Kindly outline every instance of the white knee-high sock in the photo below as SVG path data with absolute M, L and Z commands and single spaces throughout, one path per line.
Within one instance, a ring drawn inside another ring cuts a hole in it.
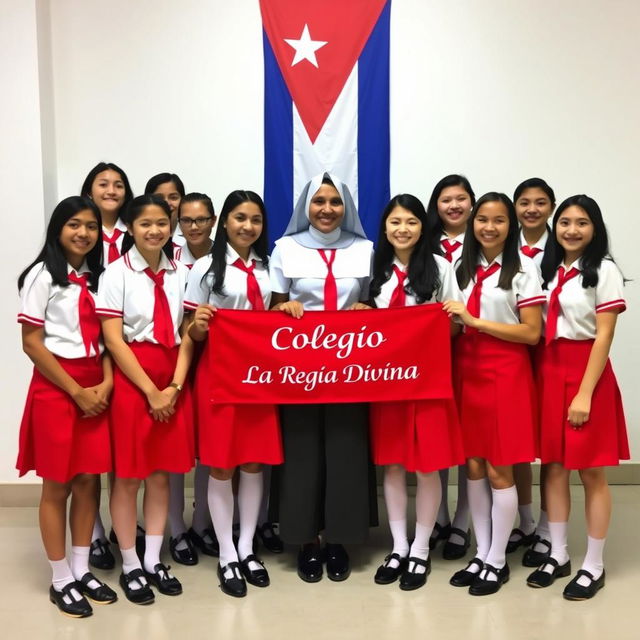
M 185 503 L 184 494 L 184 474 L 169 473 L 169 504 L 168 517 L 171 537 L 175 538 L 182 534 L 186 533 L 186 526 L 184 520 L 184 507 Z M 183 540 L 178 543 L 177 550 L 183 550 L 187 548 L 187 543 Z
M 535 520 L 533 516 L 533 512 L 532 503 L 522 505 L 518 505 L 519 523 L 519 527 L 527 536 L 533 533 L 536 527 Z
M 581 569 L 585 570 L 592 574 L 595 580 L 600 577 L 604 569 L 603 555 L 606 538 L 598 539 L 588 536 L 588 544 L 586 554 Z M 589 586 L 590 582 L 588 578 L 581 576 L 578 580 L 578 584 L 585 586 Z
M 192 528 L 201 536 L 203 531 L 211 526 L 211 521 L 208 504 L 209 467 L 201 464 L 198 460 L 194 474 L 194 509 L 192 521 Z
M 393 543 L 392 553 L 396 553 L 401 557 L 407 557 L 409 550 L 407 531 L 407 519 L 406 515 L 407 505 L 406 472 L 404 468 L 397 466 L 385 466 L 383 486 L 385 501 Z M 388 566 L 396 569 L 400 564 L 393 558 Z
M 467 473 L 465 465 L 458 465 L 458 494 L 455 513 L 452 523 L 452 527 L 457 528 L 466 532 L 469 528 L 469 504 L 467 486 Z M 452 543 L 459 544 L 464 544 L 465 540 L 459 535 L 453 532 L 449 539 Z
M 222 566 L 225 566 L 231 562 L 238 562 L 237 552 L 233 543 L 232 531 L 233 521 L 234 499 L 231 479 L 227 480 L 218 480 L 210 476 L 209 480 L 208 497 L 208 503 L 214 528 L 220 547 L 220 557 L 219 561 Z
M 240 534 L 238 544 L 238 556 L 242 560 L 253 554 L 253 539 L 255 534 L 263 491 L 263 478 L 261 472 L 255 473 L 250 473 L 240 470 L 239 484 L 238 489 L 238 506 L 240 521 Z M 259 569 L 258 565 L 249 567 L 253 569 Z
M 429 538 L 434 527 L 442 496 L 440 478 L 438 473 L 424 473 L 416 472 L 417 481 L 416 502 L 416 523 L 415 536 L 408 556 L 427 560 L 429 553 Z M 425 568 L 421 566 L 413 567 L 408 568 L 418 573 L 425 573 Z
M 492 525 L 491 515 L 492 505 L 492 498 L 490 488 L 486 477 L 478 480 L 467 480 L 470 513 L 477 545 L 477 550 L 475 556 L 484 562 L 488 554 L 491 543 Z
M 505 566 L 506 562 L 506 546 L 515 521 L 518 508 L 517 488 L 514 485 L 504 489 L 492 489 L 492 499 L 491 522 L 492 526 L 491 545 L 485 562 L 499 569 Z
M 439 474 L 441 485 L 441 493 L 442 497 L 437 516 L 437 523 L 442 526 L 450 523 L 450 517 L 448 505 L 448 494 L 449 468 L 439 470 Z
M 261 526 L 269 521 L 268 514 L 269 499 L 271 482 L 271 465 L 264 465 L 262 469 L 263 486 L 262 495 L 258 519 L 258 522 Z

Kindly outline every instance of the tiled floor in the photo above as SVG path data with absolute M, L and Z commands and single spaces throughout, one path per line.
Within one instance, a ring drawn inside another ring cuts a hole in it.
M 156 603 L 148 607 L 135 606 L 123 598 L 112 606 L 94 608 L 94 616 L 81 621 L 63 617 L 48 600 L 49 569 L 41 549 L 36 508 L 0 508 L 0 585 L 0 636 L 3 640 L 52 638 L 85 640 L 112 639 L 160 640 L 169 639 L 280 639 L 289 640 L 391 638 L 412 640 L 484 638 L 518 640 L 565 637 L 574 640 L 597 638 L 623 640 L 640 638 L 640 554 L 638 547 L 640 524 L 640 486 L 618 486 L 614 488 L 614 516 L 606 553 L 607 586 L 590 602 L 569 602 L 560 597 L 565 579 L 545 590 L 528 589 L 524 581 L 529 570 L 520 565 L 521 551 L 509 557 L 513 577 L 498 594 L 482 598 L 469 596 L 464 589 L 450 587 L 447 579 L 464 563 L 444 561 L 438 552 L 434 552 L 432 573 L 425 587 L 414 592 L 401 592 L 397 585 L 379 586 L 373 583 L 374 570 L 388 551 L 389 534 L 386 525 L 372 530 L 368 546 L 351 549 L 353 573 L 345 583 L 333 583 L 326 579 L 316 584 L 305 584 L 296 577 L 294 552 L 276 556 L 263 554 L 273 584 L 267 589 L 251 588 L 246 598 L 238 600 L 223 595 L 217 584 L 214 559 L 205 557 L 196 567 L 178 567 L 174 569 L 184 586 L 184 595 L 174 598 L 157 595 Z M 569 544 L 575 569 L 579 568 L 585 544 L 582 490 L 573 486 L 574 506 Z M 117 590 L 118 570 L 99 574 Z

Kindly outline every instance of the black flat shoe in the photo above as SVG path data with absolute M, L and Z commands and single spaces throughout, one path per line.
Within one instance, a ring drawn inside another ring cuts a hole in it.
M 191 566 L 198 564 L 198 555 L 193 543 L 188 534 L 185 532 L 177 536 L 176 538 L 170 537 L 169 542 L 169 547 L 171 556 L 176 563 Z M 178 549 L 177 546 L 183 542 L 186 544 L 186 548 Z
M 109 541 L 105 539 L 97 539 L 92 541 L 90 546 L 89 563 L 92 567 L 104 570 L 112 570 L 115 566 L 115 559 L 110 549 Z
M 563 597 L 568 600 L 575 601 L 580 601 L 593 598 L 601 588 L 605 587 L 605 571 L 603 571 L 599 578 L 595 579 L 591 573 L 581 568 L 574 577 L 566 586 L 563 592 Z M 578 579 L 583 576 L 587 577 L 591 581 L 587 587 L 578 584 Z
M 116 592 L 107 585 L 96 578 L 91 572 L 86 572 L 76 584 L 78 585 L 78 590 L 96 604 L 105 605 L 111 604 L 117 601 L 118 598 Z M 93 581 L 97 582 L 99 586 L 95 588 L 90 587 L 89 583 Z
M 485 563 L 481 572 L 476 577 L 471 584 L 469 588 L 469 594 L 476 596 L 490 595 L 497 592 L 510 578 L 510 570 L 508 564 L 499 569 L 491 565 Z M 496 576 L 498 580 L 489 580 L 480 576 L 485 572 Z
M 192 527 L 187 532 L 190 539 L 197 548 L 205 555 L 215 557 L 219 557 L 219 544 L 215 532 L 212 528 L 208 528 L 203 531 L 203 536 L 199 535 Z M 211 538 L 212 542 L 205 540 L 204 536 Z
M 51 584 L 49 592 L 50 601 L 57 606 L 61 613 L 67 616 L 77 618 L 83 618 L 91 616 L 93 611 L 91 606 L 83 595 L 80 600 L 75 600 L 71 592 L 74 589 L 81 594 L 81 590 L 77 582 L 71 582 L 64 587 L 58 592 Z M 69 604 L 64 601 L 65 595 L 70 600 Z
M 407 557 L 402 558 L 396 553 L 391 553 L 385 557 L 384 562 L 381 566 L 379 566 L 374 577 L 374 582 L 377 584 L 384 585 L 393 583 L 400 577 L 407 567 Z M 388 566 L 391 560 L 395 560 L 399 566 L 395 567 Z
M 327 543 L 325 547 L 325 553 L 327 568 L 327 575 L 330 580 L 335 581 L 345 581 L 349 576 L 351 571 L 350 566 L 349 557 L 343 545 L 339 544 L 333 544 Z
M 169 573 L 170 566 L 166 566 L 161 563 L 159 563 L 154 566 L 153 572 L 149 572 L 145 571 L 145 576 L 149 582 L 157 588 L 160 593 L 170 596 L 176 596 L 182 594 L 183 590 L 180 581 Z
M 467 565 L 464 569 L 458 571 L 450 578 L 449 584 L 456 587 L 468 587 L 479 574 L 479 572 L 473 572 L 468 569 L 473 565 L 478 566 L 481 572 L 484 563 L 478 558 L 474 557 Z
M 273 522 L 266 522 L 256 528 L 256 534 L 265 549 L 272 553 L 277 554 L 283 553 L 284 549 L 283 543 L 275 529 Z
M 470 546 L 470 529 L 466 532 L 456 527 L 451 527 L 449 536 L 443 547 L 442 557 L 447 560 L 455 560 L 460 559 L 465 556 Z M 456 534 L 465 540 L 463 544 L 451 542 L 450 538 L 452 534 Z
M 507 554 L 512 553 L 522 546 L 527 547 L 531 545 L 534 540 L 535 536 L 535 531 L 530 534 L 526 534 L 519 528 L 514 528 L 510 534 L 510 538 L 507 544 L 506 551 Z M 512 536 L 516 536 L 516 539 L 512 540 L 511 539 Z
M 226 594 L 235 597 L 244 597 L 247 593 L 246 583 L 242 575 L 240 564 L 237 562 L 232 562 L 223 567 L 218 562 L 217 573 L 221 590 Z M 232 573 L 232 577 L 226 578 L 224 574 L 227 569 L 230 569 Z
M 297 572 L 299 577 L 305 582 L 314 583 L 320 581 L 323 575 L 322 554 L 320 547 L 317 543 L 310 543 L 302 546 L 298 554 L 297 565 Z
M 530 548 L 525 551 L 522 561 L 522 565 L 526 567 L 536 568 L 543 564 L 550 557 L 551 549 L 551 542 L 536 535 L 535 535 Z M 546 547 L 547 551 L 535 551 L 534 548 L 537 544 L 541 544 Z
M 565 577 L 569 576 L 571 572 L 571 564 L 568 560 L 564 565 L 559 566 L 557 561 L 553 558 L 549 558 L 535 571 L 530 574 L 527 578 L 527 585 L 534 588 L 545 588 L 552 585 L 556 578 Z M 544 570 L 546 566 L 553 566 L 553 571 L 550 573 Z
M 399 585 L 400 589 L 405 591 L 414 590 L 424 586 L 431 571 L 431 560 L 429 556 L 426 561 L 419 558 L 410 556 L 407 561 L 407 568 L 401 576 Z M 424 572 L 419 573 L 415 571 L 418 565 L 425 568 Z M 413 562 L 413 571 L 410 571 L 409 567 L 411 567 Z
M 257 587 L 266 587 L 270 585 L 270 579 L 267 571 L 262 561 L 254 554 L 248 556 L 243 560 L 240 561 L 240 566 L 245 580 L 250 584 Z M 255 562 L 262 567 L 259 569 L 250 569 L 250 562 Z
M 120 574 L 119 583 L 124 592 L 127 599 L 134 604 L 147 605 L 153 603 L 155 599 L 154 593 L 147 582 L 141 579 L 145 577 L 142 569 L 136 569 L 126 574 L 124 573 Z M 135 582 L 140 588 L 133 589 L 130 584 Z
M 436 522 L 434 526 L 433 530 L 429 539 L 429 549 L 432 550 L 436 548 L 438 542 L 442 541 L 446 541 L 449 537 L 451 530 L 451 524 L 442 525 Z

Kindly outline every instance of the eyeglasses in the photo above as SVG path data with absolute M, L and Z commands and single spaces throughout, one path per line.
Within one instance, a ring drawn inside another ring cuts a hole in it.
M 200 217 L 196 218 L 184 217 L 180 217 L 178 221 L 181 226 L 188 228 L 195 224 L 197 228 L 202 228 L 206 226 L 212 219 L 212 217 Z

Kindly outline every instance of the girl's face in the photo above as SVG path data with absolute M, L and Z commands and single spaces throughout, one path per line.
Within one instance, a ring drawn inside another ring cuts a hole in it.
M 90 196 L 103 214 L 117 214 L 124 202 L 125 196 L 125 186 L 120 174 L 114 170 L 108 169 L 96 175 L 92 184 Z
M 385 233 L 388 240 L 396 251 L 405 251 L 414 248 L 422 234 L 422 222 L 410 211 L 400 206 L 396 206 L 388 215 L 385 222 Z
M 538 230 L 543 228 L 546 224 L 548 219 L 553 212 L 553 206 L 549 197 L 543 190 L 538 187 L 532 187 L 524 190 L 515 203 L 516 214 L 520 224 L 525 229 L 532 230 Z
M 170 208 L 171 214 L 171 223 L 172 229 L 175 229 L 177 222 L 178 209 L 181 201 L 181 196 L 174 182 L 170 181 L 159 185 L 155 190 L 154 194 L 161 195 Z
M 146 205 L 132 224 L 126 226 L 129 232 L 133 237 L 136 246 L 143 254 L 151 252 L 160 251 L 171 235 L 170 220 L 166 213 L 160 206 L 154 205 Z
M 594 237 L 594 226 L 586 211 L 577 205 L 574 205 L 566 208 L 558 218 L 556 226 L 556 237 L 560 245 L 565 251 L 565 257 L 571 262 L 581 256 Z
M 98 240 L 99 234 L 99 226 L 95 214 L 89 209 L 85 209 L 74 214 L 64 225 L 61 230 L 59 237 L 59 242 L 67 260 L 72 266 L 79 267 L 82 263 L 85 257 L 95 246 Z
M 313 196 L 309 205 L 309 219 L 312 226 L 323 233 L 328 233 L 340 227 L 344 214 L 344 204 L 338 191 L 333 185 L 327 184 L 321 184 L 320 188 Z
M 437 200 L 437 206 L 438 214 L 442 221 L 445 232 L 456 235 L 464 232 L 472 209 L 471 197 L 463 187 L 458 185 L 444 188 L 441 192 Z
M 211 215 L 205 204 L 201 201 L 185 202 L 180 208 L 180 215 L 179 222 L 182 233 L 189 244 L 197 246 L 208 243 L 215 220 Z
M 233 249 L 240 253 L 253 245 L 261 235 L 263 227 L 263 218 L 262 213 L 258 205 L 253 202 L 244 202 L 230 211 L 224 224 L 227 234 L 229 243 Z
M 484 203 L 478 210 L 474 219 L 473 226 L 474 235 L 477 240 L 485 251 L 497 255 L 502 251 L 509 231 L 509 214 L 506 206 L 501 201 L 490 201 Z

